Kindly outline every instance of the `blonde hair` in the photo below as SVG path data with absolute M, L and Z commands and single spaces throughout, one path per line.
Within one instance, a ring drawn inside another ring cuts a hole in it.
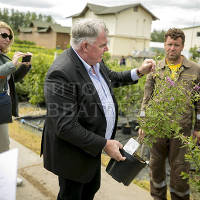
M 3 49 L 0 50 L 4 53 L 7 53 L 10 49 L 10 48 L 14 41 L 14 37 L 14 33 L 11 27 L 6 23 L 2 21 L 0 21 L 0 28 L 5 28 L 9 30 L 11 35 L 13 36 L 13 37 L 10 41 L 9 46 L 8 44 L 7 48 Z

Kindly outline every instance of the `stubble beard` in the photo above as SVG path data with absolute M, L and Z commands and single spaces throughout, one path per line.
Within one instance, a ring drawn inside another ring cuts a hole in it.
M 171 62 L 175 62 L 179 60 L 181 56 L 182 55 L 175 54 L 177 55 L 172 56 L 168 55 L 166 56 L 167 60 Z

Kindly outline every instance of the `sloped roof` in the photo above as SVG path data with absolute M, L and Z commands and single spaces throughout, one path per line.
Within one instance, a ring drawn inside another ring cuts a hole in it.
M 62 33 L 70 33 L 71 31 L 71 27 L 65 27 L 58 24 L 54 24 L 50 26 L 55 32 Z
M 89 9 L 93 11 L 96 15 L 100 15 L 113 14 L 123 11 L 127 9 L 140 6 L 141 7 L 152 16 L 153 20 L 157 20 L 158 18 L 154 15 L 146 8 L 140 3 L 134 3 L 122 5 L 112 6 L 102 5 L 91 3 L 87 3 L 84 9 L 79 13 L 72 15 L 66 18 L 75 17 L 80 17 L 84 15 L 88 10 Z
M 33 21 L 30 23 L 30 27 L 34 26 L 37 27 L 48 28 L 51 24 L 50 23 L 37 20 Z
M 38 28 L 38 32 L 42 33 L 46 32 L 50 29 L 52 29 L 54 32 L 59 33 L 70 33 L 71 31 L 71 27 L 65 27 L 59 24 L 53 23 L 44 22 L 40 21 L 32 21 L 29 26 L 31 26 L 29 27 L 19 27 L 19 31 L 22 32 L 28 32 L 26 31 L 32 32 L 32 28 L 31 27 L 33 27 L 33 26 Z
M 200 25 L 195 25 L 197 26 L 193 26 L 181 28 L 183 30 L 189 29 L 198 28 L 200 27 Z
M 19 26 L 18 31 L 26 33 L 31 33 L 32 32 L 32 28 L 26 27 L 28 28 L 24 27 L 20 27 Z

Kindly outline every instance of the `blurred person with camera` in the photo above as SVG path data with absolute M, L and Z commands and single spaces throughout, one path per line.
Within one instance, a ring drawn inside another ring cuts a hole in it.
M 6 55 L 14 41 L 14 35 L 13 31 L 10 26 L 6 23 L 0 20 L 0 114 L 0 153 L 7 151 L 9 148 L 10 140 L 9 142 L 8 123 L 12 123 L 12 115 L 16 117 L 18 116 L 18 109 L 17 98 L 15 88 L 15 83 L 21 80 L 27 73 L 31 69 L 31 65 L 30 61 L 26 60 L 26 56 L 30 57 L 33 54 L 29 53 L 15 52 L 13 56 L 12 60 L 8 57 Z M 17 178 L 17 184 L 18 186 L 22 184 L 22 179 Z M 19 63 L 19 58 L 25 58 L 25 62 Z

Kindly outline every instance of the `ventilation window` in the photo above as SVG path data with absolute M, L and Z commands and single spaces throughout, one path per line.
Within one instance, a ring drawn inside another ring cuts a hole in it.
M 200 37 L 200 32 L 197 32 L 197 37 Z

